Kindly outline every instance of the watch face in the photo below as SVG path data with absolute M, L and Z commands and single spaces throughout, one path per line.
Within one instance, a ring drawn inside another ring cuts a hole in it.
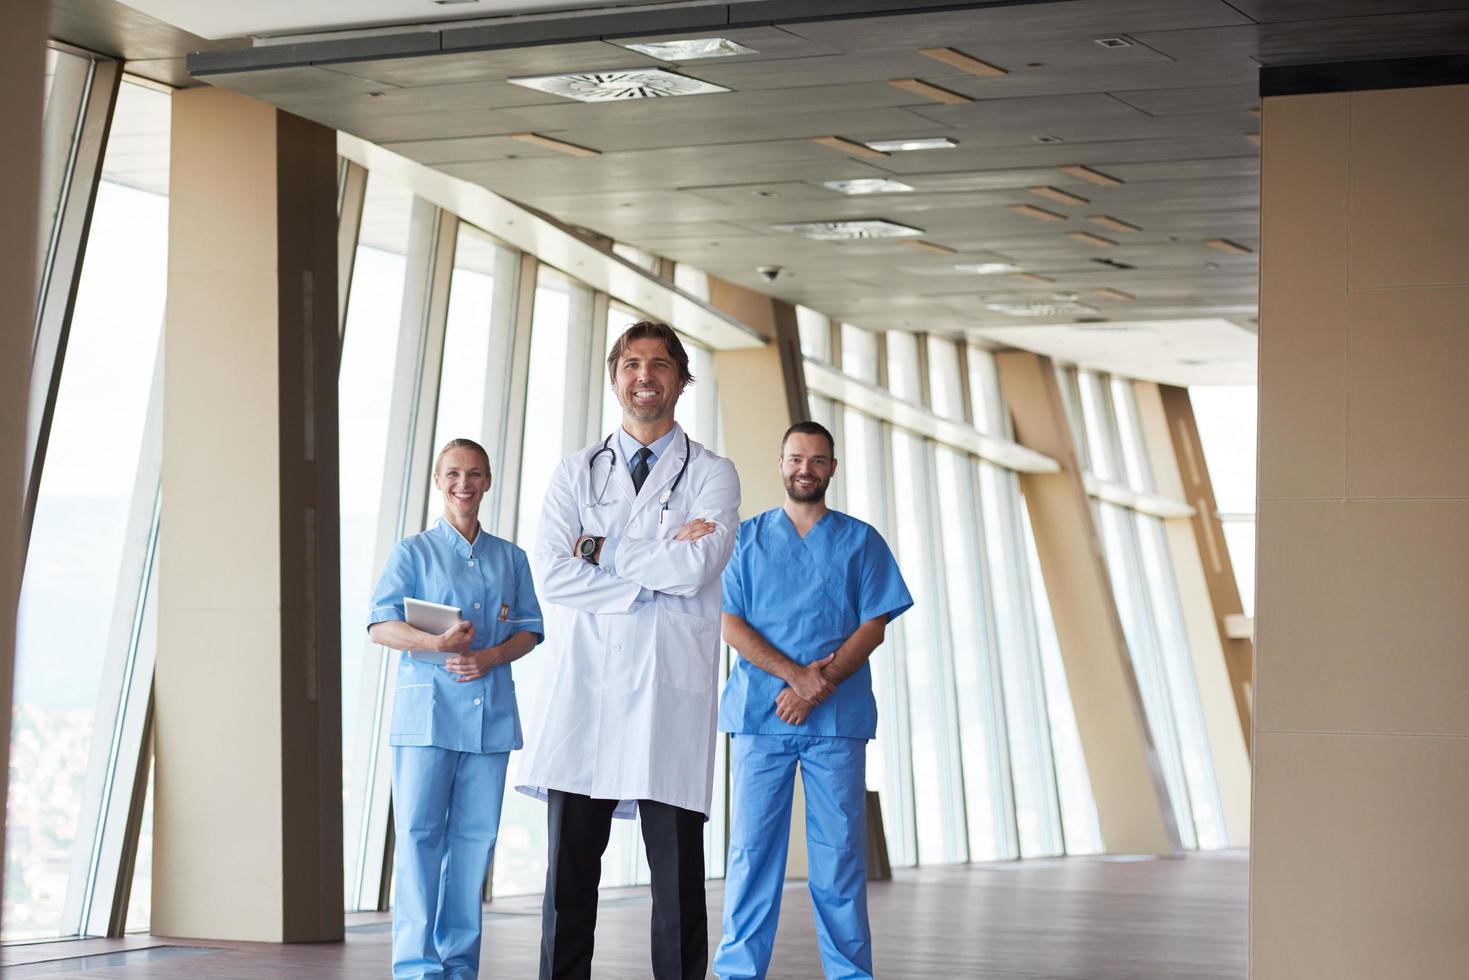
M 595 550 L 596 543 L 594 538 L 588 537 L 581 541 L 579 550 L 582 557 L 587 557 L 593 554 Z

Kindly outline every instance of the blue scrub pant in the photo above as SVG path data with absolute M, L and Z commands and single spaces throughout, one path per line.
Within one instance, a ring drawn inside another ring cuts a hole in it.
M 393 975 L 396 980 L 427 978 L 476 978 L 479 970 L 483 887 L 498 832 L 509 753 L 468 753 L 427 746 L 393 746 L 393 809 L 395 840 L 395 876 L 393 906 Z
M 838 737 L 736 734 L 731 738 L 732 806 L 721 943 L 712 967 L 721 980 L 764 980 L 773 950 L 784 882 L 795 771 L 799 763 L 805 795 L 808 880 L 824 972 L 828 980 L 872 977 L 872 948 L 866 901 L 865 740 Z

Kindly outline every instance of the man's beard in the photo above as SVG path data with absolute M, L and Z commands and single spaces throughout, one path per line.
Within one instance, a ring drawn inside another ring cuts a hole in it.
M 784 485 L 789 499 L 799 503 L 809 503 L 823 500 L 830 482 L 829 478 L 822 480 L 818 479 L 814 485 L 805 491 L 800 488 L 793 477 L 786 480 Z
M 632 397 L 630 392 L 624 397 L 623 392 L 618 392 L 618 399 L 625 414 L 638 422 L 649 422 L 656 421 L 668 414 L 672 407 L 671 403 L 661 399 L 647 405 L 640 405 Z

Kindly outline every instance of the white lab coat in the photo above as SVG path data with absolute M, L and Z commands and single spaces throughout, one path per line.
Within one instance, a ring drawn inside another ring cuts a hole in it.
M 617 816 L 633 817 L 638 799 L 651 799 L 709 815 L 713 780 L 721 605 L 720 576 L 734 549 L 741 492 L 733 463 L 690 441 L 688 469 L 663 514 L 660 497 L 674 482 L 686 455 L 685 433 L 677 426 L 674 438 L 636 494 L 625 459 L 601 453 L 602 439 L 561 461 L 551 481 L 531 562 L 546 617 L 548 678 L 531 713 L 515 788 L 544 799 L 549 788 L 620 801 Z M 619 537 L 613 568 L 595 566 L 570 553 L 581 533 Z M 670 540 L 694 516 L 714 522 L 718 530 L 693 543 Z M 637 601 L 644 587 L 654 593 L 650 600 Z

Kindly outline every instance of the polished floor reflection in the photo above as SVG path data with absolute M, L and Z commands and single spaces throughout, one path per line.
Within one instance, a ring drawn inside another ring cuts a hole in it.
M 898 870 L 894 881 L 872 885 L 870 899 L 876 946 L 876 975 L 887 978 L 986 978 L 1027 980 L 1242 980 L 1246 975 L 1247 856 L 1242 852 L 1224 852 L 1171 860 L 1080 858 Z M 346 943 L 313 945 L 201 944 L 139 937 L 7 948 L 1 958 L 7 978 L 269 978 L 295 976 L 327 980 L 387 976 L 390 926 L 385 916 L 354 917 Z M 644 980 L 648 975 L 648 896 L 645 888 L 605 891 L 602 902 L 594 976 L 611 980 Z M 534 978 L 540 914 L 535 898 L 498 901 L 487 916 L 482 978 Z M 809 906 L 803 886 L 796 882 L 786 889 L 771 978 L 817 980 L 821 976 Z M 710 882 L 711 944 L 716 943 L 722 883 Z M 40 956 L 73 956 L 41 963 Z

